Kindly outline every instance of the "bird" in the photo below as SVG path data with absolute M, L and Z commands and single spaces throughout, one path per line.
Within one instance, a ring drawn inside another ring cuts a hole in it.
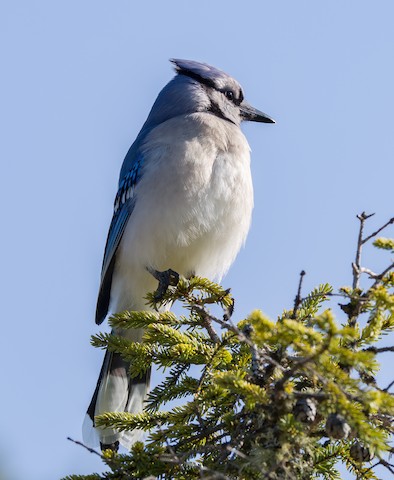
M 276 123 L 271 117 L 246 102 L 241 85 L 224 71 L 204 63 L 191 60 L 171 59 L 176 74 L 158 95 L 143 126 L 127 153 L 121 168 L 112 218 L 105 247 L 96 312 L 96 323 L 100 324 L 111 315 L 127 310 L 147 310 L 146 297 L 170 271 L 187 278 L 196 275 L 219 281 L 227 271 L 244 243 L 250 227 L 253 204 L 253 189 L 250 165 L 250 147 L 240 127 L 243 121 Z M 106 351 L 98 381 L 84 421 L 84 441 L 89 445 L 100 445 L 102 450 L 109 448 L 117 452 L 120 444 L 127 449 L 143 436 L 141 431 L 119 432 L 110 428 L 95 427 L 95 416 L 108 412 L 141 412 L 149 391 L 150 373 L 141 378 L 130 378 L 128 363 L 117 353 Z M 135 342 L 143 342 L 143 329 L 119 330 L 114 333 Z

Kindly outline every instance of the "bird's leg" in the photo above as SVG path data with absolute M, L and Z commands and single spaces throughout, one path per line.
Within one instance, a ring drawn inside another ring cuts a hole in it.
M 155 301 L 159 301 L 162 300 L 167 291 L 169 286 L 176 286 L 179 281 L 179 274 L 171 269 L 166 270 L 161 272 L 154 269 L 150 267 L 147 267 L 148 272 L 156 279 L 158 280 L 159 284 L 157 289 L 155 293 Z

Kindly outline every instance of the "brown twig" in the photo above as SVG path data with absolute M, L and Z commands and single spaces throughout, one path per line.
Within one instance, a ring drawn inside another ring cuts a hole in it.
M 277 391 L 283 390 L 286 382 L 290 380 L 293 375 L 304 366 L 309 363 L 312 362 L 329 348 L 330 343 L 331 339 L 331 335 L 329 335 L 327 341 L 318 348 L 316 350 L 313 354 L 303 357 L 298 357 L 293 359 L 294 363 L 292 367 L 285 371 L 281 379 L 276 382 L 275 389 Z
M 376 231 L 374 232 L 370 235 L 362 240 L 362 244 L 366 243 L 367 242 L 378 234 L 389 225 L 394 223 L 394 217 L 392 217 L 392 218 Z
M 370 351 L 368 352 L 377 353 L 394 352 L 394 346 L 389 346 L 391 347 L 379 347 L 381 348 L 373 347 L 369 347 L 363 350 L 366 351 Z
M 394 474 L 394 465 L 390 464 L 390 463 L 383 459 L 380 459 L 380 464 L 390 471 L 390 473 Z
M 367 273 L 371 278 L 376 279 L 375 283 L 369 288 L 374 288 L 380 282 L 384 275 L 394 268 L 394 262 L 386 269 L 382 273 L 378 275 L 368 269 L 361 267 L 361 260 L 362 246 L 370 240 L 375 237 L 383 230 L 388 226 L 394 223 L 394 217 L 390 218 L 386 223 L 371 234 L 363 238 L 363 236 L 365 221 L 375 214 L 367 214 L 363 212 L 357 216 L 360 222 L 356 254 L 355 260 L 352 265 L 353 271 L 353 289 L 359 288 L 360 277 L 362 273 Z
M 371 285 L 370 289 L 374 288 L 381 282 L 383 278 L 390 270 L 394 269 L 394 262 L 386 268 L 383 272 L 379 274 L 374 277 L 376 279 L 374 283 Z
M 223 320 L 219 318 L 212 316 L 203 306 L 197 305 L 193 305 L 193 309 L 199 314 L 203 317 L 208 317 L 210 322 L 213 322 L 218 324 L 223 328 L 228 330 L 235 334 L 238 338 L 240 342 L 245 342 L 250 348 L 253 353 L 257 347 L 249 337 L 249 336 L 244 334 L 231 320 L 231 318 L 226 317 Z M 260 359 L 265 360 L 269 364 L 277 368 L 283 372 L 285 371 L 285 368 L 271 356 L 264 352 L 262 348 L 258 351 Z M 220 343 L 219 337 L 217 337 L 219 340 Z
M 384 390 L 385 392 L 389 391 L 394 384 L 394 379 Z
M 292 394 L 295 398 L 313 398 L 319 400 L 324 400 L 330 397 L 329 396 L 329 395 L 325 393 L 319 392 L 308 392 L 310 391 L 305 392 L 293 391 Z
M 73 439 L 69 437 L 67 437 L 67 441 L 68 440 L 72 442 L 77 445 L 81 446 L 91 453 L 92 453 L 98 456 L 102 459 L 103 459 L 103 456 L 98 452 L 94 449 L 89 447 L 81 442 Z
M 299 283 L 298 287 L 297 294 L 294 301 L 294 306 L 293 313 L 291 318 L 294 319 L 296 319 L 298 310 L 301 303 L 302 302 L 301 293 L 303 279 L 306 274 L 306 273 L 303 269 L 300 273 Z
M 356 217 L 359 219 L 360 223 L 358 238 L 356 254 L 355 261 L 352 265 L 353 269 L 353 289 L 359 288 L 359 284 L 361 273 L 361 267 L 360 263 L 361 261 L 361 257 L 362 247 L 365 242 L 363 238 L 363 234 L 365 221 L 375 214 L 367 214 L 363 212 Z
M 212 341 L 217 344 L 221 343 L 221 341 L 219 337 L 213 327 L 212 324 L 213 317 L 210 314 L 205 308 L 199 305 L 193 305 L 193 310 L 197 312 L 200 316 L 203 322 L 203 326 L 207 331 Z

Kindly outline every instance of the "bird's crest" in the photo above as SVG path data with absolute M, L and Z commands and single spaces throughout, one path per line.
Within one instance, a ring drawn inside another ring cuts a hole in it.
M 195 79 L 200 82 L 207 84 L 212 87 L 217 88 L 219 83 L 224 83 L 230 79 L 234 81 L 231 76 L 221 70 L 207 64 L 191 60 L 177 59 L 169 59 L 175 65 L 175 69 L 178 74 L 185 75 Z

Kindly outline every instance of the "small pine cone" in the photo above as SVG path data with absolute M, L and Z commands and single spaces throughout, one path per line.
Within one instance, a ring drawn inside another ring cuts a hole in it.
M 264 379 L 264 370 L 265 372 L 264 366 L 262 360 L 260 356 L 260 353 L 256 345 L 251 346 L 251 351 L 252 359 L 251 366 L 252 374 L 254 378 L 257 382 Z
M 317 405 L 315 400 L 309 397 L 305 398 L 300 398 L 296 403 L 293 409 L 293 414 L 297 420 L 303 423 L 311 423 L 315 421 L 317 410 Z
M 252 325 L 250 324 L 245 324 L 245 325 L 242 330 L 242 333 L 248 338 L 250 337 L 254 330 Z
M 351 428 L 342 415 L 338 414 L 330 414 L 327 419 L 326 425 L 325 429 L 328 436 L 335 439 L 346 439 L 349 435 L 351 431 Z
M 361 443 L 357 441 L 351 446 L 350 451 L 350 455 L 352 459 L 359 463 L 368 462 L 370 462 L 374 457 L 374 455 L 370 448 Z

